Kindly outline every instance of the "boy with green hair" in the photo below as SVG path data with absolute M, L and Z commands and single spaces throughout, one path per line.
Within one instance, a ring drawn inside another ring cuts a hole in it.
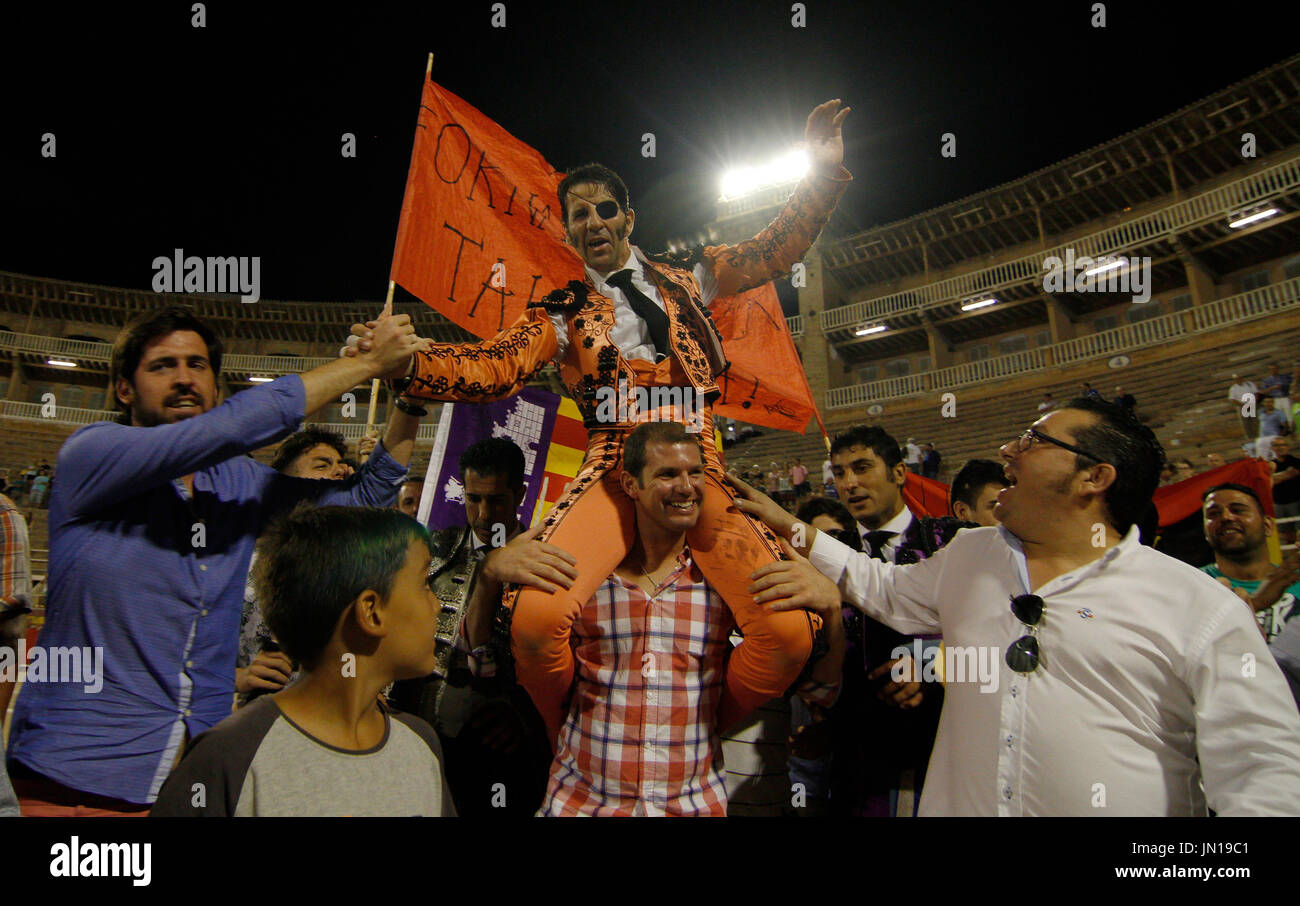
M 394 680 L 426 677 L 436 665 L 434 640 L 439 602 L 425 581 L 431 560 L 429 531 L 408 516 L 392 509 L 302 506 L 271 526 L 261 538 L 252 578 L 268 625 L 287 655 L 305 671 L 299 682 L 276 694 L 262 697 L 195 739 L 158 794 L 151 816 L 453 816 L 455 812 L 443 773 L 441 745 L 432 728 L 424 720 L 388 709 L 379 693 Z

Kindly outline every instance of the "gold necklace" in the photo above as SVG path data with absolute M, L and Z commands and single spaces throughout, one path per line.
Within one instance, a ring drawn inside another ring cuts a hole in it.
M 642 571 L 643 575 L 651 584 L 653 592 L 657 592 L 660 588 L 660 584 L 645 568 L 645 564 L 643 563 Z

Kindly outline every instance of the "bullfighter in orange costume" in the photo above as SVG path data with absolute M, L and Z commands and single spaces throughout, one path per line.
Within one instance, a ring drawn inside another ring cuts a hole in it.
M 531 304 L 520 319 L 490 340 L 472 344 L 433 344 L 416 356 L 400 385 L 411 399 L 486 403 L 511 396 L 552 359 L 583 414 L 590 441 L 580 473 L 546 517 L 540 540 L 571 552 L 578 560 L 578 580 L 569 588 L 545 592 L 529 586 L 507 586 L 497 632 L 509 634 L 519 682 L 530 692 L 554 739 L 563 723 L 575 668 L 569 630 L 581 607 L 633 548 L 635 525 L 632 503 L 618 486 L 623 438 L 636 424 L 657 418 L 694 422 L 705 454 L 707 487 L 697 527 L 686 536 L 695 561 L 729 607 L 745 639 L 729 658 L 719 712 L 719 727 L 727 728 L 760 704 L 786 691 L 808 658 L 820 620 L 803 610 L 775 614 L 753 603 L 748 577 L 758 566 L 781 557 L 776 540 L 767 528 L 736 511 L 715 443 L 710 406 L 720 395 L 716 380 L 729 366 L 707 306 L 714 298 L 739 293 L 787 274 L 815 241 L 852 177 L 842 167 L 841 125 L 849 110 L 834 99 L 816 107 L 807 119 L 805 139 L 811 167 L 775 220 L 754 238 L 734 246 L 713 246 L 674 256 L 648 257 L 628 242 L 635 220 L 622 179 L 602 165 L 589 165 L 570 172 L 558 189 L 568 242 L 586 263 L 586 282 L 575 281 Z M 647 406 L 648 388 L 675 388 L 668 408 Z M 356 343 L 366 344 L 367 328 L 355 326 Z

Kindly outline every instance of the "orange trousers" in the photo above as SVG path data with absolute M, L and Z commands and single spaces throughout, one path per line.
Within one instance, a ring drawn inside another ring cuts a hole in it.
M 553 747 L 565 720 L 575 667 L 570 630 L 582 607 L 633 549 L 636 537 L 634 505 L 618 484 L 623 442 L 629 429 L 591 431 L 585 462 L 568 491 L 548 515 L 542 539 L 569 552 L 577 559 L 578 579 L 571 589 L 549 593 L 533 588 L 511 588 L 503 599 L 511 620 L 511 645 L 518 681 L 527 690 L 545 721 Z M 734 492 L 726 481 L 707 409 L 699 437 L 706 461 L 706 484 L 699 522 L 686 535 L 691 554 L 707 581 L 724 600 L 744 637 L 744 643 L 731 650 L 718 712 L 718 730 L 726 730 L 762 703 L 783 694 L 797 678 L 810 653 L 821 619 L 807 611 L 770 612 L 747 591 L 752 571 L 781 557 L 776 538 L 767 528 L 733 507 Z M 681 386 L 669 372 L 671 359 L 658 364 L 631 362 L 644 386 Z

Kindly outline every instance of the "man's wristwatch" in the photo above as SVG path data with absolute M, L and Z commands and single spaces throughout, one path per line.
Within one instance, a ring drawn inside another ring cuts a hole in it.
M 406 374 L 404 377 L 387 381 L 387 385 L 394 396 L 399 396 L 405 392 L 413 381 L 416 363 L 413 355 Z
M 399 395 L 394 398 L 394 406 L 399 410 L 411 416 L 419 418 L 428 415 L 427 410 L 410 402 Z M 410 379 L 406 379 L 408 384 Z

